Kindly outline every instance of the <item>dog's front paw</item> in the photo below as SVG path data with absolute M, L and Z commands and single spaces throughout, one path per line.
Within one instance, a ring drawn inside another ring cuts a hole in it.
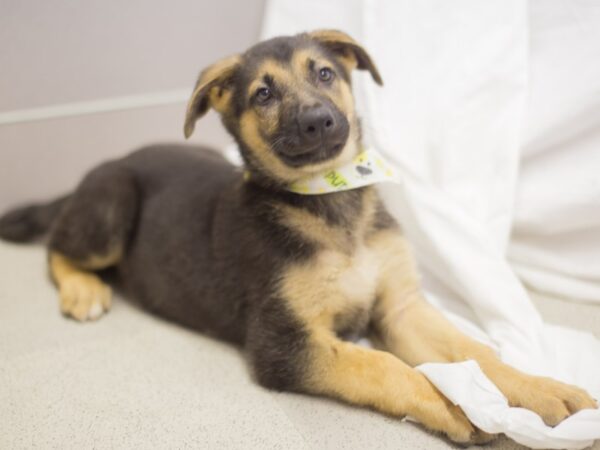
M 451 440 L 461 445 L 484 444 L 493 440 L 496 436 L 482 431 L 476 428 L 468 419 L 460 408 L 452 403 L 427 380 L 424 380 L 423 387 L 416 392 L 415 402 L 408 414 L 418 420 L 429 429 L 443 433 Z
M 596 401 L 585 391 L 575 386 L 570 385 L 548 378 L 543 377 L 525 376 L 524 380 L 518 384 L 518 388 L 513 391 L 508 397 L 510 405 L 527 408 L 537 413 L 547 425 L 554 426 L 571 415 L 583 409 L 591 409 L 598 408 Z
M 112 293 L 110 287 L 101 281 L 97 276 L 90 274 L 75 274 L 61 281 L 60 288 L 60 306 L 63 314 L 70 316 L 79 321 L 94 320 L 98 319 L 102 314 L 110 309 Z

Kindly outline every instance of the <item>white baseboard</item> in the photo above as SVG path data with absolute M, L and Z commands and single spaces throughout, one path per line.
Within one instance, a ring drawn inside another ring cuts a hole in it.
M 148 107 L 181 103 L 186 102 L 191 93 L 191 89 L 181 89 L 177 90 L 165 91 L 130 96 L 116 97 L 87 101 L 61 104 L 36 108 L 16 110 L 0 112 L 0 126 L 4 125 L 58 118 L 84 115 Z

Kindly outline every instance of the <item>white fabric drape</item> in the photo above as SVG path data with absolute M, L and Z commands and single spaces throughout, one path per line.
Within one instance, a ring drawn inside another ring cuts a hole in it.
M 600 399 L 600 342 L 588 333 L 544 324 L 520 280 L 547 293 L 600 303 L 600 4 L 591 2 L 501 0 L 496 1 L 394 0 L 342 0 L 318 1 L 270 0 L 265 14 L 264 38 L 318 28 L 336 28 L 345 30 L 366 46 L 381 70 L 385 86 L 379 89 L 364 73 L 355 75 L 355 89 L 367 141 L 397 165 L 405 185 L 382 186 L 381 191 L 413 245 L 423 273 L 427 297 L 467 333 L 495 347 L 504 361 L 531 373 L 548 375 L 586 388 L 595 397 Z M 493 432 L 504 431 L 521 443 L 540 448 L 582 448 L 600 436 L 600 413 L 587 412 L 552 430 L 540 423 L 516 431 L 505 423 L 495 423 Z M 485 401 L 469 411 L 473 422 L 487 414 Z M 445 389 L 463 389 L 470 380 L 458 378 Z M 430 374 L 437 377 L 444 368 L 437 367 Z M 534 413 L 523 420 L 540 421 Z
M 530 5 L 531 41 L 530 74 L 530 93 L 522 145 L 522 156 L 515 207 L 513 240 L 509 249 L 509 256 L 519 276 L 530 285 L 541 291 L 575 300 L 600 302 L 600 6 L 599 2 L 537 1 Z

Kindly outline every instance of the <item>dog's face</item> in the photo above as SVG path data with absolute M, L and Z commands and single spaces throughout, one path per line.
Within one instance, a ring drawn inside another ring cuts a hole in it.
M 185 127 L 186 138 L 191 135 L 196 120 L 212 107 L 221 114 L 224 124 L 236 139 L 249 168 L 281 182 L 288 182 L 349 160 L 357 154 L 360 137 L 359 123 L 356 116 L 350 82 L 352 69 L 368 70 L 377 83 L 381 84 L 379 73 L 366 51 L 347 35 L 341 32 L 324 30 L 288 37 L 275 38 L 256 45 L 243 54 L 230 57 L 211 66 L 202 73 L 188 105 Z

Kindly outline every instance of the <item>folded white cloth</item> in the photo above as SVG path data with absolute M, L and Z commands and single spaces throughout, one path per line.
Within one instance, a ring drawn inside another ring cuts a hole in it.
M 495 347 L 505 362 L 531 373 L 546 375 L 581 386 L 600 399 L 600 342 L 590 334 L 544 324 L 517 275 L 537 289 L 590 301 L 600 300 L 600 185 L 598 175 L 600 164 L 600 11 L 596 4 L 563 0 L 526 2 L 519 0 L 488 1 L 334 0 L 270 0 L 266 11 L 263 38 L 318 28 L 338 28 L 346 31 L 367 47 L 381 71 L 386 86 L 382 89 L 362 74 L 354 75 L 355 89 L 367 142 L 395 163 L 405 184 L 381 189 L 385 198 L 413 245 L 422 270 L 427 298 L 468 334 Z M 578 413 L 554 429 L 543 426 L 537 414 L 507 408 L 484 375 L 469 363 L 420 367 L 445 394 L 461 404 L 472 421 L 488 432 L 503 432 L 519 442 L 536 448 L 583 448 L 600 436 L 600 414 L 593 412 Z M 511 263 L 506 257 L 510 241 Z M 509 240 L 515 223 L 515 240 Z
M 534 448 L 558 449 L 569 448 L 584 448 L 592 445 L 594 439 L 598 438 L 598 424 L 600 420 L 600 410 L 583 410 L 571 416 L 553 428 L 545 425 L 539 416 L 531 411 L 523 408 L 510 407 L 506 399 L 498 389 L 483 373 L 475 361 L 467 361 L 462 363 L 448 364 L 427 363 L 419 366 L 418 370 L 425 374 L 453 403 L 459 405 L 474 424 L 489 433 L 504 433 L 516 441 Z

